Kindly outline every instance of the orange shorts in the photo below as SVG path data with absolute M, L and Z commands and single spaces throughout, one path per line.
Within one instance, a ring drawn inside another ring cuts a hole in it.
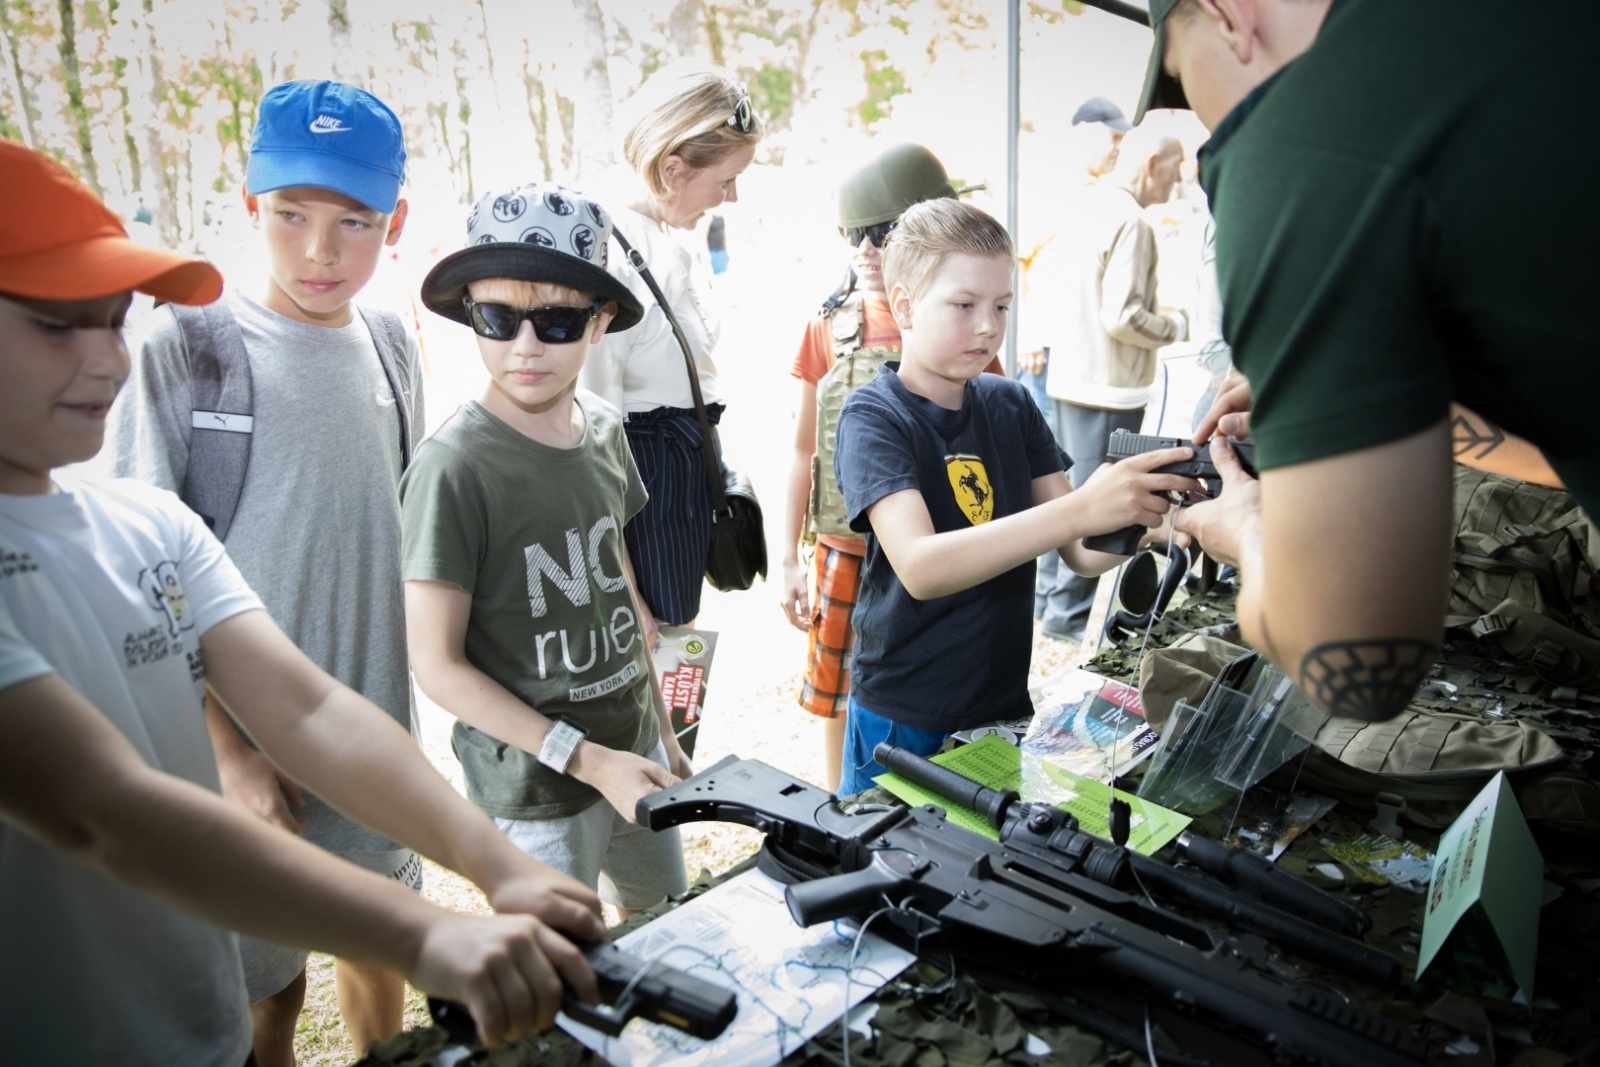
M 819 543 L 815 555 L 815 606 L 809 635 L 807 664 L 797 698 L 799 704 L 814 715 L 830 719 L 844 717 L 848 703 L 855 636 L 852 619 L 861 580 L 862 558 Z

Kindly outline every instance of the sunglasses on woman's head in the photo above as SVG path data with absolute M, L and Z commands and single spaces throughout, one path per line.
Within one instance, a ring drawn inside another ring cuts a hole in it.
M 590 321 L 600 312 L 601 304 L 599 300 L 585 307 L 554 305 L 524 309 L 497 303 L 478 303 L 467 297 L 464 302 L 472 328 L 479 336 L 502 341 L 514 340 L 524 320 L 532 322 L 536 339 L 547 344 L 567 344 L 580 340 Z
M 898 219 L 869 226 L 845 228 L 844 233 L 845 238 L 852 247 L 859 247 L 863 238 L 870 239 L 873 246 L 882 249 L 890 233 L 898 225 Z
M 750 99 L 747 95 L 742 97 L 736 106 L 732 115 L 726 120 L 725 125 L 734 128 L 739 132 L 747 135 L 751 133 L 753 128 L 753 116 Z

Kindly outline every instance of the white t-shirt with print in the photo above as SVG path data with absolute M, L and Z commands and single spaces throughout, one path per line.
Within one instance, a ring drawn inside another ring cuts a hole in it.
M 154 767 L 217 792 L 220 782 L 204 722 L 200 635 L 231 615 L 262 606 L 206 526 L 170 493 L 127 480 L 94 482 L 57 472 L 58 494 L 0 497 L 0 689 L 55 672 L 104 714 Z M 0 821 L 0 1059 L 17 1063 L 184 1064 L 238 1067 L 249 1055 L 251 1029 L 235 935 L 201 921 L 92 870 Z

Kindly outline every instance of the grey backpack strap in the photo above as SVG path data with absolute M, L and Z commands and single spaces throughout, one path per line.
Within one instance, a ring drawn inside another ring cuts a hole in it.
M 169 305 L 180 331 L 189 373 L 192 412 L 189 458 L 180 495 L 185 504 L 199 514 L 220 540 L 226 540 L 242 493 L 248 467 L 253 430 L 253 386 L 248 357 L 237 322 L 219 301 L 199 308 Z
M 399 415 L 401 467 L 407 469 L 412 452 L 413 433 L 412 420 L 412 383 L 408 363 L 408 344 L 403 324 L 397 315 L 387 312 L 358 308 L 373 338 L 379 359 L 395 399 Z

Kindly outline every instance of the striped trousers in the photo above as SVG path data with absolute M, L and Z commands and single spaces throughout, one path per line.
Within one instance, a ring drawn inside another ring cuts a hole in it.
M 705 567 L 711 536 L 711 508 L 706 466 L 701 450 L 702 430 L 693 410 L 663 407 L 626 415 L 626 438 L 650 500 L 624 529 L 625 541 L 644 602 L 661 625 L 684 625 L 699 614 Z M 709 403 L 706 414 L 714 426 L 719 422 L 725 406 Z M 720 444 L 713 432 L 720 457 Z

